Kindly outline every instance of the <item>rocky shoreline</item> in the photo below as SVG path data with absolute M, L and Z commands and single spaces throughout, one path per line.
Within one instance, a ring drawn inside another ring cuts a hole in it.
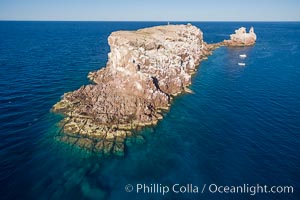
M 134 131 L 146 126 L 156 125 L 163 117 L 162 113 L 169 109 L 173 97 L 184 92 L 192 92 L 188 87 L 191 83 L 191 76 L 197 71 L 197 67 L 201 61 L 211 54 L 214 49 L 224 45 L 231 46 L 248 46 L 244 43 L 242 44 L 233 37 L 229 40 L 214 44 L 208 44 L 203 41 L 203 34 L 196 26 L 188 25 L 173 25 L 159 26 L 132 31 L 118 31 L 111 34 L 108 39 L 111 51 L 108 55 L 108 61 L 106 67 L 94 72 L 89 73 L 88 78 L 95 83 L 83 86 L 76 91 L 65 93 L 60 101 L 53 106 L 52 111 L 63 114 L 65 117 L 60 123 L 62 130 L 57 139 L 107 156 L 112 154 L 120 156 L 124 155 L 125 142 L 129 140 L 136 142 L 143 142 L 142 136 L 134 134 Z

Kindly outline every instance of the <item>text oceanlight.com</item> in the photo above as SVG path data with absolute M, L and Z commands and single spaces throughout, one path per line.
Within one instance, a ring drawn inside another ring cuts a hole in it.
M 192 184 L 179 184 L 177 183 L 172 185 L 162 184 L 138 184 L 134 185 L 128 184 L 124 187 L 126 192 L 133 192 L 137 194 L 158 194 L 165 195 L 169 193 L 182 194 L 202 194 L 206 193 L 217 194 L 248 194 L 252 196 L 258 194 L 294 194 L 294 186 L 278 186 L 262 185 L 258 184 L 252 185 L 247 184 L 226 186 L 225 185 L 209 184 L 198 185 Z

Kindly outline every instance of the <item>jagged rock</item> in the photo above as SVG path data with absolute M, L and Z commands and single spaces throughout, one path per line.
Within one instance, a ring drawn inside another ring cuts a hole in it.
M 230 36 L 230 40 L 224 40 L 224 44 L 227 46 L 250 46 L 255 44 L 256 40 L 256 35 L 253 27 L 250 28 L 249 33 L 246 32 L 246 28 L 244 27 L 242 27 L 237 30 L 235 30 L 235 34 L 231 34 Z
M 108 155 L 112 153 L 118 155 L 124 155 L 124 143 L 144 143 L 144 137 L 133 134 L 131 130 L 138 130 L 142 127 L 154 125 L 163 118 L 161 110 L 168 110 L 171 103 L 172 97 L 184 92 L 193 93 L 188 87 L 191 83 L 191 77 L 196 71 L 201 60 L 206 59 L 214 49 L 224 45 L 233 46 L 242 46 L 255 44 L 256 36 L 252 27 L 247 34 L 245 28 L 241 28 L 231 35 L 231 40 L 213 44 L 206 44 L 203 40 L 203 34 L 196 26 L 189 25 L 175 25 L 159 26 L 132 31 L 117 31 L 112 33 L 108 39 L 111 51 L 108 55 L 108 61 L 105 67 L 97 71 L 88 73 L 88 78 L 95 83 L 86 85 L 73 92 L 65 93 L 60 101 L 53 106 L 52 110 L 63 114 L 66 118 L 61 121 L 62 130 L 68 136 L 63 136 L 61 140 Z
M 203 34 L 197 27 L 190 25 L 176 25 L 160 26 L 142 29 L 135 31 L 118 31 L 111 34 L 108 39 L 111 51 L 108 55 L 108 61 L 106 67 L 96 72 L 89 73 L 88 77 L 97 84 L 83 86 L 75 91 L 64 94 L 62 100 L 53 106 L 53 111 L 62 113 L 69 118 L 64 121 L 63 131 L 68 134 L 73 135 L 80 135 L 91 138 L 104 139 L 104 143 L 96 143 L 97 149 L 103 148 L 106 155 L 112 150 L 114 142 L 118 144 L 113 151 L 121 154 L 121 145 L 130 134 L 126 131 L 136 129 L 140 127 L 157 124 L 158 120 L 163 118 L 160 113 L 160 109 L 167 109 L 170 105 L 171 97 L 183 92 L 187 86 L 191 84 L 191 76 L 195 70 L 201 59 L 209 54 L 206 44 L 203 40 Z M 85 139 L 83 140 L 79 139 L 76 144 L 81 146 L 90 148 L 90 142 Z

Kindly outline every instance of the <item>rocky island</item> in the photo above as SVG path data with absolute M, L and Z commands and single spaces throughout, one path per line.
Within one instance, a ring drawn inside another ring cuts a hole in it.
M 215 48 L 223 45 L 234 46 L 248 45 L 252 44 L 249 38 L 241 39 L 237 36 L 232 35 L 230 40 L 215 44 L 208 44 L 203 41 L 203 34 L 196 26 L 188 25 L 173 25 L 159 26 L 132 31 L 118 31 L 111 34 L 108 39 L 111 51 L 108 55 L 107 66 L 95 72 L 89 73 L 88 78 L 95 84 L 86 85 L 73 92 L 65 93 L 60 101 L 53 106 L 52 111 L 62 113 L 65 117 L 61 122 L 62 134 L 58 136 L 59 140 L 77 145 L 86 149 L 101 153 L 105 155 L 115 154 L 120 156 L 124 155 L 124 145 L 126 140 L 130 138 L 142 140 L 141 136 L 136 136 L 133 131 L 142 127 L 156 125 L 158 121 L 162 119 L 164 110 L 168 110 L 173 97 L 184 92 L 192 92 L 188 87 L 191 83 L 192 74 L 196 72 L 200 61 L 207 58 Z M 240 30 L 236 34 L 240 34 Z
M 233 47 L 238 46 L 250 46 L 255 44 L 256 40 L 256 35 L 253 27 L 250 28 L 249 33 L 246 32 L 246 28 L 244 27 L 242 27 L 237 30 L 235 30 L 235 33 L 230 35 L 230 40 L 224 40 L 224 45 L 227 46 Z

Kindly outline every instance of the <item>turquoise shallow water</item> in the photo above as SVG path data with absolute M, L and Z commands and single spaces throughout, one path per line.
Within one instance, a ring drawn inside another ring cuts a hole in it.
M 201 63 L 199 70 L 194 76 L 191 88 L 195 93 L 176 97 L 170 110 L 156 127 L 146 129 L 142 133 L 146 139 L 145 144 L 134 144 L 126 148 L 125 158 L 109 158 L 104 160 L 95 154 L 83 151 L 78 148 L 56 142 L 54 138 L 58 131 L 57 123 L 62 117 L 49 112 L 52 105 L 58 101 L 63 93 L 77 89 L 84 84 L 88 84 L 87 73 L 106 65 L 108 49 L 107 38 L 112 31 L 123 29 L 129 30 L 167 23 L 163 22 L 137 22 L 133 23 L 117 22 L 0 22 L 0 161 L 0 185 L 1 199 L 165 199 L 299 199 L 300 161 L 299 155 L 300 149 L 300 61 L 300 23 L 219 23 L 192 23 L 203 30 L 205 40 L 210 43 L 224 40 L 235 28 L 254 25 L 258 38 L 256 46 L 244 48 L 218 48 L 209 59 Z M 201 185 L 205 184 L 232 185 L 253 184 L 270 185 L 294 185 L 294 194 L 258 194 L 254 196 L 237 194 L 211 194 L 207 191 L 203 194 L 145 194 L 127 193 L 124 189 L 127 183 L 135 185 L 138 183 L 170 185 L 175 183 Z M 239 54 L 247 54 L 245 67 L 238 66 Z

